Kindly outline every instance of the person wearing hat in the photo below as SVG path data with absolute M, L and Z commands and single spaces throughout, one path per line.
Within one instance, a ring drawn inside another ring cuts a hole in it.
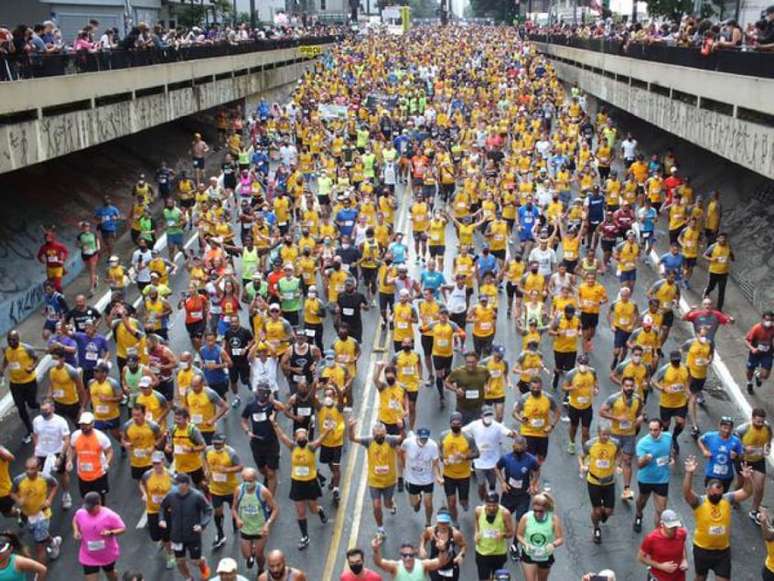
M 513 521 L 510 511 L 501 505 L 499 495 L 491 490 L 486 496 L 484 504 L 475 508 L 474 515 L 474 522 L 475 528 L 474 539 L 476 558 L 477 576 L 480 581 L 486 581 L 492 578 L 495 571 L 503 568 L 506 563 L 508 549 L 510 542 L 515 536 Z M 530 578 L 525 574 L 526 580 Z
M 207 447 L 204 454 L 204 465 L 208 483 L 208 488 L 214 512 L 214 520 L 216 527 L 216 537 L 211 548 L 216 551 L 225 545 L 226 539 L 223 528 L 224 514 L 224 504 L 233 505 L 233 497 L 238 484 L 236 478 L 236 474 L 242 471 L 243 467 L 239 457 L 234 449 L 226 443 L 226 436 L 221 433 L 216 433 L 212 438 L 212 444 Z M 234 522 L 232 531 L 236 532 L 237 528 Z
M 67 454 L 66 469 L 69 473 L 75 465 L 77 473 L 80 493 L 82 497 L 89 491 L 97 491 L 104 500 L 109 490 L 107 470 L 112 461 L 114 454 L 111 442 L 104 432 L 95 427 L 95 416 L 90 412 L 83 412 L 79 419 L 80 428 L 72 433 Z
M 250 447 L 256 467 L 265 478 L 266 485 L 273 495 L 276 491 L 280 452 L 277 435 L 271 424 L 271 418 L 278 412 L 286 410 L 285 404 L 275 400 L 272 396 L 272 388 L 268 382 L 262 381 L 256 384 L 254 397 L 243 408 L 240 422 L 243 430 L 249 439 Z
M 274 302 L 269 305 L 268 312 L 269 316 L 264 323 L 264 331 L 262 340 L 269 346 L 271 358 L 280 358 L 287 350 L 293 335 L 293 328 L 291 324 L 281 316 L 281 308 L 278 303 Z
M 117 381 L 108 375 L 110 370 L 110 364 L 105 361 L 100 361 L 95 368 L 94 378 L 88 386 L 89 397 L 95 418 L 95 429 L 103 431 L 110 431 L 114 438 L 120 441 L 120 403 L 123 398 L 123 393 Z
M 159 424 L 152 419 L 152 414 L 144 403 L 135 403 L 131 410 L 131 418 L 123 425 L 121 442 L 123 449 L 127 450 L 130 457 L 131 476 L 133 480 L 140 480 L 145 472 L 151 467 L 151 458 L 153 451 L 159 447 L 163 442 L 166 430 L 161 428 Z M 145 380 L 147 391 L 150 387 L 149 382 Z
M 409 580 L 407 581 L 426 579 L 428 575 L 438 570 L 444 565 L 448 563 L 449 559 L 445 551 L 446 547 L 439 543 L 443 547 L 438 557 L 431 559 L 417 559 L 417 549 L 410 543 L 403 543 L 400 548 L 400 561 L 387 560 L 382 557 L 381 546 L 384 540 L 383 536 L 377 535 L 371 542 L 374 564 L 384 571 L 392 575 L 394 580 Z
M 220 560 L 215 571 L 218 574 L 209 581 L 248 581 L 246 577 L 238 574 L 238 566 L 236 561 L 230 557 L 225 557 Z
M 555 550 L 564 543 L 564 532 L 559 516 L 555 513 L 554 500 L 548 493 L 543 492 L 533 496 L 531 504 L 531 510 L 522 516 L 517 526 L 516 537 L 521 548 L 522 555 L 521 560 L 524 577 L 526 581 L 536 581 L 548 578 L 553 564 Z
M 96 580 L 101 569 L 110 580 L 117 580 L 115 566 L 120 557 L 120 548 L 117 537 L 123 534 L 126 530 L 126 526 L 120 516 L 110 508 L 104 507 L 99 493 L 93 491 L 84 495 L 84 506 L 77 511 L 72 520 L 72 533 L 74 540 L 79 541 L 80 546 L 78 559 L 83 568 L 85 579 L 90 580 Z
M 279 294 L 282 316 L 293 326 L 299 325 L 299 312 L 302 307 L 302 302 L 301 279 L 295 275 L 295 267 L 291 262 L 286 262 L 283 267 L 283 275 L 277 282 L 277 289 Z
M 213 510 L 203 493 L 195 489 L 191 488 L 192 480 L 188 474 L 179 472 L 174 478 L 175 485 L 163 499 L 160 506 L 161 514 L 158 526 L 162 529 L 168 529 L 172 548 L 176 557 L 178 570 L 185 580 L 191 578 L 187 557 L 198 567 L 202 578 L 207 579 L 210 575 L 210 570 L 206 558 L 202 558 L 202 534 L 212 516 Z
M 596 371 L 589 364 L 589 356 L 583 352 L 577 359 L 577 366 L 566 375 L 562 388 L 566 393 L 570 423 L 569 434 L 568 453 L 574 454 L 576 450 L 575 442 L 578 426 L 581 425 L 581 444 L 589 440 L 589 431 L 593 415 L 593 399 L 599 392 L 599 385 Z
M 166 465 L 164 451 L 156 450 L 151 453 L 151 468 L 146 470 L 141 477 L 139 484 L 142 491 L 147 517 L 147 525 L 149 536 L 154 543 L 160 543 L 165 552 L 165 565 L 167 570 L 174 569 L 176 562 L 175 556 L 171 549 L 169 531 L 168 527 L 163 529 L 159 526 L 160 519 L 161 503 L 164 497 L 169 493 L 173 486 L 173 476 Z M 165 520 L 169 519 L 170 515 L 165 515 Z
M 421 504 L 424 504 L 426 526 L 430 526 L 433 510 L 433 497 L 434 483 L 443 484 L 443 478 L 440 466 L 440 458 L 438 444 L 430 438 L 430 430 L 424 427 L 411 434 L 402 442 L 399 452 L 403 467 L 403 472 L 410 503 L 415 512 L 419 512 Z
M 718 431 L 709 431 L 698 438 L 697 444 L 706 461 L 705 468 L 705 486 L 711 480 L 718 480 L 722 485 L 724 494 L 729 490 L 734 477 L 734 471 L 733 466 L 739 462 L 744 455 L 744 447 L 740 438 L 734 432 L 734 420 L 729 416 L 724 416 L 720 418 Z
M 676 454 L 679 454 L 680 447 L 677 439 L 685 427 L 688 408 L 690 373 L 686 365 L 682 364 L 682 356 L 680 351 L 676 350 L 669 353 L 669 362 L 657 370 L 651 379 L 651 386 L 660 393 L 659 402 L 660 418 L 665 430 L 669 430 L 674 417 L 675 425 L 672 434 L 673 444 Z
M 679 517 L 674 510 L 668 509 L 663 511 L 657 527 L 644 538 L 638 550 L 638 561 L 648 567 L 650 576 L 658 581 L 685 581 L 688 567 L 686 547 L 687 530 L 683 526 Z
M 467 543 L 461 531 L 453 525 L 452 517 L 448 509 L 442 508 L 437 513 L 435 525 L 427 523 L 420 536 L 418 547 L 418 556 L 422 559 L 428 559 L 427 546 L 430 550 L 429 559 L 439 558 L 443 552 L 446 562 L 437 569 L 429 574 L 431 581 L 441 581 L 448 579 L 455 581 L 460 578 L 460 568 L 467 553 Z
M 627 343 L 628 349 L 633 350 L 635 346 L 642 348 L 642 363 L 647 367 L 649 375 L 651 374 L 662 356 L 659 330 L 662 317 L 659 308 L 657 299 L 653 299 L 649 301 L 648 309 L 642 316 L 642 326 L 634 330 Z M 651 391 L 647 390 L 645 396 Z
M 52 476 L 41 472 L 41 467 L 36 457 L 30 457 L 24 464 L 25 471 L 13 479 L 9 494 L 10 498 L 18 508 L 18 516 L 25 529 L 29 531 L 35 543 L 35 555 L 38 562 L 45 563 L 47 559 L 54 560 L 58 558 L 62 541 L 62 537 L 52 537 L 50 533 L 51 510 L 58 488 L 57 480 Z
M 131 406 L 135 403 L 137 397 L 140 393 L 140 381 L 147 377 L 150 381 L 150 386 L 155 386 L 158 382 L 156 375 L 151 371 L 149 366 L 140 363 L 140 358 L 138 353 L 132 348 L 127 354 L 127 356 L 124 367 L 119 372 L 123 397 L 128 399 L 128 405 Z

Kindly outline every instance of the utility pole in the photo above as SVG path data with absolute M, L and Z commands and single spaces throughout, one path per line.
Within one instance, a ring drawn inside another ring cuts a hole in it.
M 255 0 L 250 0 L 250 21 L 251 29 L 255 29 L 257 24 L 256 9 L 255 4 Z

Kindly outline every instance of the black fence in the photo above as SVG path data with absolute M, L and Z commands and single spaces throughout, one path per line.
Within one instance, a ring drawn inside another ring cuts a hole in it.
M 272 39 L 249 41 L 236 44 L 220 44 L 191 46 L 176 48 L 114 49 L 96 52 L 85 51 L 39 55 L 30 54 L 20 55 L 0 55 L 0 81 L 4 81 L 66 75 L 81 73 L 107 71 L 200 59 L 307 46 L 315 46 L 337 42 L 343 37 L 331 35 L 296 39 Z
M 584 39 L 559 35 L 532 34 L 528 37 L 533 41 L 565 46 L 639 59 L 675 65 L 754 77 L 774 78 L 774 52 L 743 51 L 736 49 L 718 49 L 705 56 L 698 48 L 675 47 L 656 44 L 631 43 L 626 45 L 621 40 L 599 39 Z

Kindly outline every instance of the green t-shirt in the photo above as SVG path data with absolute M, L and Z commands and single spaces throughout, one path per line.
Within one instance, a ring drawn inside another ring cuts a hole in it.
M 163 216 L 166 227 L 167 234 L 181 234 L 184 232 L 180 226 L 180 223 L 182 212 L 179 208 L 175 207 L 173 208 L 164 208 L 163 212 Z
M 473 371 L 469 371 L 466 367 L 462 366 L 452 371 L 448 378 L 448 382 L 455 382 L 458 388 L 463 391 L 463 395 L 457 397 L 457 408 L 467 410 L 477 410 L 482 404 L 484 396 L 484 388 L 490 377 L 489 371 L 483 367 L 477 366 Z
M 92 232 L 81 232 L 78 237 L 81 245 L 81 250 L 83 255 L 90 256 L 96 253 L 98 248 L 96 235 Z

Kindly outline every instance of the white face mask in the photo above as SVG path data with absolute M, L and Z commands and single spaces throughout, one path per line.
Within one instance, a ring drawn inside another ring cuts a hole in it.
M 191 363 L 190 361 L 182 361 L 180 364 L 181 368 L 185 370 L 190 369 L 192 364 Z
M 703 344 L 706 344 L 708 342 L 708 338 L 703 336 L 701 337 L 699 337 L 699 341 Z
M 766 328 L 771 328 L 773 324 L 774 326 L 774 321 L 766 320 L 768 321 L 764 321 L 763 326 Z
M 482 421 L 485 426 L 489 426 L 492 424 L 493 420 L 491 417 L 486 417 L 482 418 Z
M 334 401 L 332 397 L 325 397 L 323 401 L 324 406 L 329 407 L 333 406 L 334 405 Z
M 581 373 L 586 373 L 589 369 L 587 365 L 579 365 L 578 368 Z

